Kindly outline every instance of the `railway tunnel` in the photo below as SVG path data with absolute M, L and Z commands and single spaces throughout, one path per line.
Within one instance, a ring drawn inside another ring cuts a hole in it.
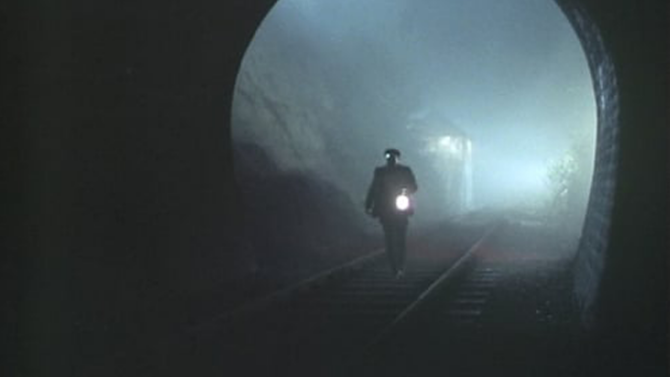
M 17 324 L 5 339 L 13 347 L 6 364 L 14 374 L 41 375 L 63 374 L 137 337 L 165 333 L 175 308 L 201 303 L 239 271 L 253 265 L 231 235 L 240 231 L 241 210 L 234 173 L 230 117 L 235 83 L 242 58 L 257 27 L 273 6 L 273 1 L 161 3 L 147 2 L 107 7 L 85 3 L 68 9 L 46 4 L 28 10 L 25 5 L 2 8 L 10 32 L 3 60 L 8 85 L 3 85 L 5 119 L 12 136 L 3 140 L 12 179 L 7 192 L 12 198 L 6 214 L 14 218 L 7 227 L 12 251 L 5 256 L 6 276 L 5 294 L 14 305 L 6 313 L 7 322 Z M 598 124 L 595 171 L 584 229 L 574 266 L 574 296 L 579 304 L 582 323 L 595 347 L 622 360 L 634 353 L 627 368 L 663 364 L 667 351 L 667 118 L 666 4 L 662 2 L 586 1 L 558 2 L 582 42 L 594 82 Z

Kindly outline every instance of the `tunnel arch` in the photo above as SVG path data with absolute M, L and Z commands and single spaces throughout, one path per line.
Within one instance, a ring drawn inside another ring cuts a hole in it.
M 615 197 L 619 151 L 619 91 L 615 66 L 598 27 L 586 8 L 578 1 L 564 0 L 554 0 L 572 26 L 583 48 L 592 78 L 597 112 L 597 133 L 594 170 L 585 220 L 575 260 L 574 291 L 583 326 L 589 327 L 593 325 L 595 309 L 600 280 L 604 267 L 610 234 L 611 218 Z M 273 8 L 278 2 L 274 1 L 265 8 L 263 19 L 267 18 Z M 256 25 L 256 29 L 262 24 L 261 20 Z
M 579 343 L 587 355 L 595 349 L 601 364 L 593 362 L 595 374 L 606 364 L 622 375 L 636 374 L 638 365 L 663 369 L 662 360 L 667 360 L 668 329 L 667 186 L 667 84 L 667 3 L 654 0 L 633 4 L 624 0 L 555 0 L 574 29 L 583 47 L 590 68 L 596 100 L 597 118 L 597 138 L 595 162 L 589 202 L 581 239 L 572 266 L 572 294 L 575 302 L 578 332 L 587 341 Z M 276 1 L 270 1 L 262 12 L 265 16 Z M 232 103 L 232 95 L 228 100 L 227 107 Z
M 597 124 L 596 157 L 589 204 L 575 265 L 575 296 L 581 310 L 583 323 L 587 326 L 591 326 L 593 321 L 595 298 L 604 262 L 603 255 L 607 249 L 616 187 L 616 172 L 619 156 L 619 92 L 615 68 L 609 53 L 605 46 L 599 29 L 583 8 L 572 2 L 556 0 L 573 26 L 582 43 L 592 74 L 597 107 Z
M 20 1 L 3 8 L 7 41 L 4 45 L 3 119 L 10 134 L 5 139 L 6 189 L 9 244 L 3 265 L 9 321 L 19 324 L 8 335 L 10 355 L 26 375 L 72 374 L 73 369 L 118 366 L 113 352 L 125 352 L 124 345 L 151 344 L 148 334 L 174 331 L 174 322 L 154 321 L 156 313 L 169 313 L 186 305 L 179 298 L 220 303 L 222 289 L 236 294 L 240 286 L 231 283 L 248 251 L 234 242 L 242 215 L 234 175 L 229 123 L 234 86 L 243 55 L 261 21 L 274 4 L 275 0 L 236 0 L 168 1 L 141 0 L 112 7 L 98 2 L 83 2 L 66 7 L 56 4 L 27 5 Z M 582 40 L 589 58 L 600 105 L 598 163 L 584 236 L 574 267 L 574 288 L 582 322 L 602 345 L 621 349 L 602 359 L 602 365 L 624 366 L 619 375 L 646 375 L 643 368 L 667 363 L 668 296 L 667 139 L 668 115 L 667 0 L 556 0 Z

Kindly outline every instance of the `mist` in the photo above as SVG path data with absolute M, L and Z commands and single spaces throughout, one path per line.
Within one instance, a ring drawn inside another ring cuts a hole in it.
M 484 0 L 451 1 L 371 0 L 280 0 L 259 27 L 244 57 L 236 86 L 232 117 L 238 179 L 243 182 L 249 175 L 296 174 L 310 177 L 331 186 L 347 198 L 356 217 L 363 225 L 363 200 L 375 166 L 383 165 L 383 149 L 394 146 L 402 151 L 401 163 L 412 166 L 419 184 L 415 222 L 427 223 L 470 211 L 487 208 L 514 208 L 543 213 L 557 211 L 557 201 L 568 202 L 579 229 L 583 220 L 590 187 L 596 130 L 596 110 L 591 78 L 582 48 L 570 24 L 553 1 L 520 0 L 512 1 Z M 259 154 L 250 150 L 260 151 L 266 164 L 257 164 Z M 570 175 L 571 184 L 563 182 L 566 175 Z

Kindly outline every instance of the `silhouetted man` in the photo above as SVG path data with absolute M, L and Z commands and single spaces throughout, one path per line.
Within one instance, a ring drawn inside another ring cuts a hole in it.
M 401 153 L 396 149 L 387 149 L 384 154 L 386 159 L 386 165 L 375 169 L 373 179 L 368 191 L 365 204 L 367 213 L 380 220 L 385 234 L 386 250 L 393 272 L 397 278 L 403 277 L 404 273 L 406 238 L 408 219 L 413 213 L 413 208 L 410 195 L 417 191 L 417 184 L 412 170 L 408 167 L 398 163 Z

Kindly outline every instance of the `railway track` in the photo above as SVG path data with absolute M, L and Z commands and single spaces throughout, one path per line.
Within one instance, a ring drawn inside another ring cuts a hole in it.
M 162 338 L 110 356 L 113 361 L 104 364 L 92 362 L 84 375 L 109 376 L 338 376 L 398 376 L 431 375 L 448 370 L 450 375 L 466 376 L 495 374 L 522 375 L 532 369 L 531 375 L 569 376 L 573 355 L 560 358 L 553 357 L 571 347 L 571 312 L 568 288 L 570 254 L 562 237 L 556 237 L 549 228 L 520 222 L 509 216 L 470 217 L 445 223 L 433 231 L 410 235 L 406 276 L 398 280 L 392 276 L 384 253 L 377 251 L 344 265 L 315 275 L 309 279 L 188 328 L 175 328 Z
M 481 227 L 469 237 L 461 236 L 459 241 L 444 249 L 445 239 L 459 239 L 452 234 L 433 234 L 427 246 L 410 248 L 411 252 L 424 254 L 419 258 L 408 258 L 405 276 L 399 280 L 391 275 L 385 253 L 377 251 L 342 266 L 323 272 L 297 284 L 188 329 L 177 342 L 152 351 L 154 355 L 142 355 L 138 358 L 151 359 L 151 366 L 136 367 L 143 364 L 136 360 L 133 374 L 171 376 L 195 375 L 202 376 L 216 375 L 255 376 L 320 376 L 341 375 L 352 362 L 373 351 L 408 318 L 414 315 L 436 293 L 462 276 L 461 272 L 473 268 L 473 260 L 478 248 L 502 226 L 502 220 Z M 463 320 L 477 313 L 472 307 L 482 300 L 481 294 L 482 284 L 490 283 L 491 273 L 475 270 L 480 279 L 458 301 L 463 307 L 448 309 L 455 320 Z
M 460 272 L 472 266 L 471 262 L 478 248 L 500 227 L 500 222 L 490 225 L 474 242 L 449 252 L 443 252 L 441 257 L 408 259 L 407 274 L 401 279 L 394 278 L 390 272 L 385 254 L 377 252 L 336 269 L 330 270 L 266 298 L 247 305 L 210 323 L 190 330 L 198 335 L 200 344 L 207 343 L 207 350 L 217 350 L 219 357 L 205 361 L 221 363 L 219 370 L 229 370 L 253 376 L 274 375 L 278 374 L 296 376 L 322 376 L 335 374 L 350 362 L 372 350 L 443 287 L 459 276 Z M 454 315 L 461 316 L 468 313 L 454 311 Z

